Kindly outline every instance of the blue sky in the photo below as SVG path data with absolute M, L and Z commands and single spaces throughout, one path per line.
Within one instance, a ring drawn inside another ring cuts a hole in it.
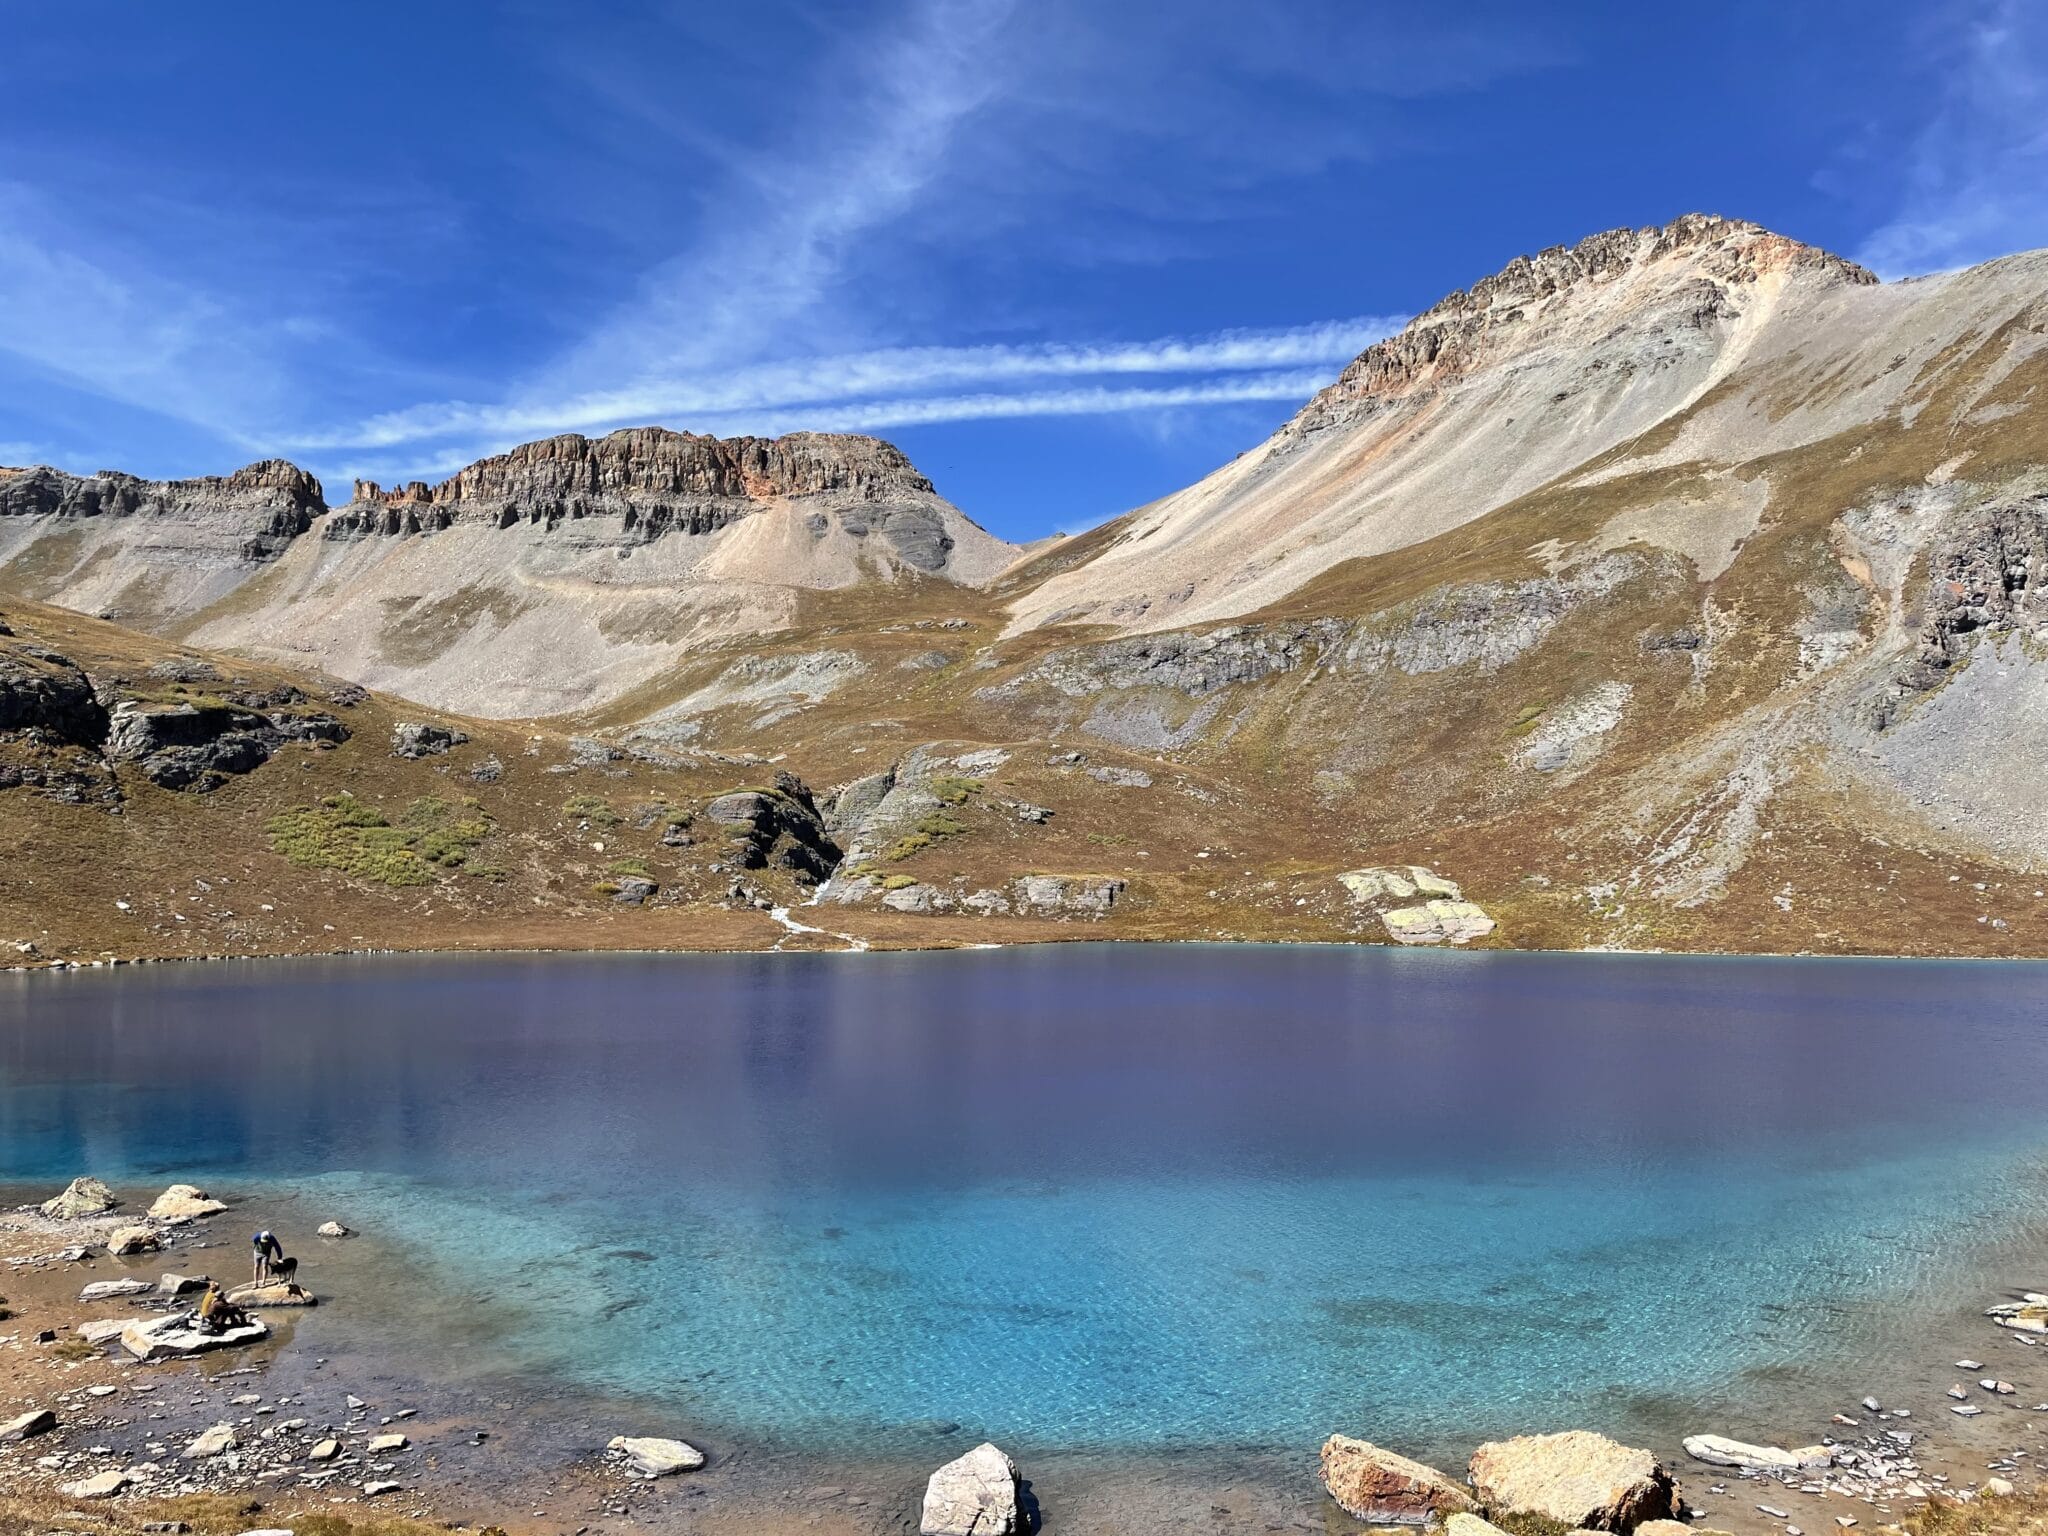
M 9 87 L 0 96 L 0 460 L 182 476 L 285 455 L 318 472 L 338 502 L 350 476 L 438 479 L 473 458 L 534 436 L 647 422 L 721 433 L 857 428 L 892 438 L 971 516 L 1015 539 L 1083 527 L 1184 484 L 1263 438 L 1372 337 L 1522 252 L 1697 209 L 1751 218 L 1901 276 L 2048 244 L 2048 7 L 2009 0 L 1423 5 L 1344 0 L 855 0 L 842 4 L 355 0 L 345 5 L 0 0 Z

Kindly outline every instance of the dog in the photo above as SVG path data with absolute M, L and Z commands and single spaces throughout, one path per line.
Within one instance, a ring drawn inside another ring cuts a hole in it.
M 285 1257 L 268 1265 L 268 1276 L 271 1281 L 291 1284 L 295 1282 L 299 1263 L 296 1257 Z

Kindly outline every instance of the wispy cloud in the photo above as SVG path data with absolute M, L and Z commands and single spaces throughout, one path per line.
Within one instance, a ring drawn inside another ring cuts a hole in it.
M 209 293 L 165 277 L 109 248 L 89 257 L 79 253 L 89 245 L 61 211 L 31 188 L 0 181 L 0 350 L 50 378 L 85 388 L 103 397 L 154 411 L 234 440 L 252 427 L 261 402 L 276 395 L 282 378 L 281 349 L 294 341 L 295 323 L 286 315 L 261 320 L 240 312 Z
M 1872 233 L 1857 256 L 1887 278 L 1951 269 L 2048 244 L 2048 16 L 2039 5 L 2012 0 L 1971 0 L 1950 9 L 1939 34 L 1948 41 L 1937 108 L 1915 141 L 1906 168 L 1905 194 L 1894 217 Z
M 966 419 L 958 415 L 918 415 L 921 406 L 944 412 L 940 403 L 916 398 L 937 391 L 977 402 L 973 417 L 1044 414 L 1043 407 L 1021 403 L 1031 397 L 993 393 L 955 395 L 965 385 L 1011 385 L 1046 379 L 1144 375 L 1206 375 L 1343 363 L 1402 323 L 1398 317 L 1363 317 L 1288 328 L 1228 331 L 1205 337 L 1087 345 L 1056 344 L 900 348 L 755 365 L 701 376 L 651 379 L 627 388 L 540 403 L 486 405 L 454 402 L 383 414 L 344 429 L 305 435 L 294 446 L 313 449 L 380 448 L 457 436 L 509 438 L 657 420 L 695 423 L 753 413 L 821 429 L 847 421 L 852 402 L 869 422 Z M 1317 373 L 1304 375 L 1310 391 L 1327 378 Z M 1270 398 L 1223 392 L 1218 399 Z M 1011 411 L 999 408 L 1005 398 L 1021 402 Z
M 1258 402 L 1299 402 L 1329 381 L 1328 370 L 1303 368 L 1266 371 L 1235 377 L 1117 387 L 1103 385 L 1047 390 L 985 391 L 932 396 L 840 400 L 814 405 L 696 413 L 692 427 L 721 435 L 777 435 L 798 430 L 860 432 L 968 421 L 1073 416 L 1106 416 Z M 334 466 L 315 465 L 336 479 L 364 478 L 388 481 L 453 472 L 516 441 L 516 435 L 466 440 L 419 455 L 338 460 Z

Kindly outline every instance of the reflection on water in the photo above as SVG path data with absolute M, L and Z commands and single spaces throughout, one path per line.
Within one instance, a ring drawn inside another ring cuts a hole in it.
M 1080 947 L 945 955 L 379 959 L 0 979 L 0 1164 L 14 1177 L 161 1175 L 318 1190 L 325 1210 L 406 1244 L 455 1296 L 490 1276 L 487 1315 L 468 1308 L 463 1339 L 525 1369 L 671 1399 L 733 1432 L 872 1443 L 934 1417 L 1002 1431 L 1020 1444 L 1298 1443 L 1337 1424 L 1372 1422 L 1417 1443 L 1655 1396 L 1741 1393 L 1774 1360 L 1883 1345 L 1931 1290 L 1978 1283 L 1942 1266 L 2006 1222 L 2042 1215 L 2033 1163 L 2048 1147 L 2048 967 L 1426 954 L 1310 949 Z

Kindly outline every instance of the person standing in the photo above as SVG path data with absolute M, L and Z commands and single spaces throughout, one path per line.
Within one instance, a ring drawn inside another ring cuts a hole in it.
M 284 1253 L 281 1244 L 271 1231 L 264 1229 L 252 1235 L 253 1260 L 252 1283 L 261 1284 L 269 1277 L 271 1265 L 283 1259 Z

